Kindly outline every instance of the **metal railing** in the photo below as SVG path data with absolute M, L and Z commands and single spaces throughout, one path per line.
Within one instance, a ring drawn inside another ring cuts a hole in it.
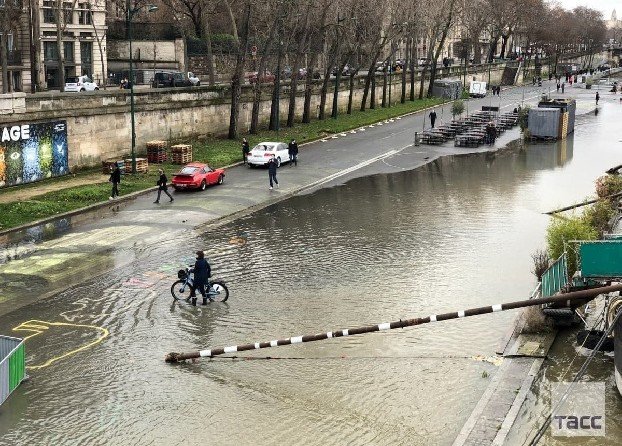
M 24 342 L 22 339 L 4 336 L 0 336 L 0 406 L 19 385 L 25 377 L 25 353 Z

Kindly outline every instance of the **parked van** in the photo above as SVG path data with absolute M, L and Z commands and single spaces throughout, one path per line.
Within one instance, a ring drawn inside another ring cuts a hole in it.
M 469 96 L 472 97 L 480 97 L 478 98 L 485 97 L 487 94 L 487 83 L 482 81 L 474 81 L 470 83 Z
M 180 87 L 195 86 L 200 86 L 200 81 L 192 72 L 185 73 L 174 71 L 156 71 L 152 81 L 152 88 Z

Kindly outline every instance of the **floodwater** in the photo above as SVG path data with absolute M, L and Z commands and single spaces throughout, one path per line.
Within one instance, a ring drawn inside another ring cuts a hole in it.
M 0 408 L 0 444 L 109 445 L 253 444 L 258 445 L 394 444 L 416 445 L 451 444 L 498 368 L 490 359 L 511 325 L 514 314 L 507 312 L 412 328 L 245 353 L 238 359 L 216 359 L 176 365 L 164 364 L 165 353 L 275 339 L 408 318 L 526 298 L 535 285 L 530 254 L 543 246 L 548 217 L 541 213 L 579 200 L 592 193 L 594 179 L 619 161 L 619 152 L 601 123 L 610 125 L 622 115 L 615 104 L 605 104 L 598 116 L 581 117 L 575 136 L 557 144 L 519 146 L 497 152 L 442 158 L 417 170 L 363 177 L 285 201 L 193 238 L 175 238 L 141 247 L 119 247 L 111 256 L 135 255 L 136 261 L 34 304 L 17 309 L 0 319 L 3 332 L 18 327 L 26 340 L 30 379 Z M 200 247 L 207 252 L 216 275 L 227 280 L 232 295 L 227 303 L 194 308 L 174 302 L 168 291 L 178 269 L 192 261 L 191 252 Z M 619 401 L 608 404 L 607 440 L 611 445 L 622 431 Z M 610 381 L 613 364 L 604 359 L 602 377 Z

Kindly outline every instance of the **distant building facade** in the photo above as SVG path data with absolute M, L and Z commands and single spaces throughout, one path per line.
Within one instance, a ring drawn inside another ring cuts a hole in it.
M 9 91 L 31 91 L 34 83 L 37 90 L 60 88 L 60 74 L 59 51 L 57 39 L 56 10 L 58 2 L 54 0 L 32 0 L 33 9 L 25 7 L 21 17 L 14 30 L 8 35 L 9 59 Z M 106 78 L 106 29 L 105 0 L 78 1 L 63 1 L 65 23 L 62 27 L 62 49 L 65 60 L 65 76 L 88 75 L 98 82 L 104 82 Z M 3 82 L 0 77 L 0 90 Z M 39 64 L 35 71 L 36 60 Z

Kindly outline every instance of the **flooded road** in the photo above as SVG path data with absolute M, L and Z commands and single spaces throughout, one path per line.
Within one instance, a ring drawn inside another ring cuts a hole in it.
M 197 236 L 172 234 L 169 240 L 138 246 L 119 246 L 109 255 L 116 269 L 55 295 L 1 316 L 2 331 L 26 337 L 30 379 L 0 408 L 0 444 L 137 444 L 141 445 L 210 444 L 304 445 L 349 444 L 451 444 L 498 368 L 490 359 L 515 317 L 509 312 L 419 327 L 248 353 L 241 359 L 217 359 L 177 365 L 164 364 L 165 353 L 259 341 L 456 310 L 526 298 L 535 285 L 530 254 L 543 246 L 548 216 L 541 213 L 592 194 L 594 179 L 620 161 L 620 152 L 605 130 L 622 117 L 618 104 L 605 104 L 599 114 L 581 117 L 574 137 L 560 143 L 516 147 L 498 152 L 441 158 L 416 170 L 398 171 L 399 164 L 408 165 L 408 150 L 395 162 L 368 166 L 363 173 L 372 174 L 289 199 Z M 173 302 L 169 290 L 178 269 L 192 262 L 195 249 L 205 249 L 216 276 L 226 279 L 232 295 L 227 303 L 194 308 Z M 612 445 L 622 431 L 615 399 L 608 409 L 607 441 Z M 77 274 L 95 273 L 87 257 Z M 612 362 L 602 375 L 612 376 Z

